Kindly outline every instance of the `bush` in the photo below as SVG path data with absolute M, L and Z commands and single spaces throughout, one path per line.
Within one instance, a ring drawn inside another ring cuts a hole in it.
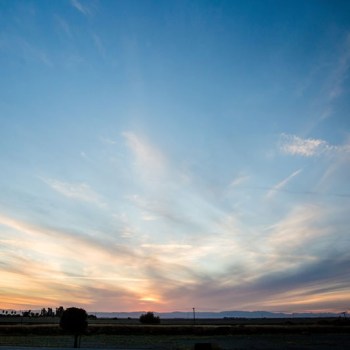
M 160 319 L 159 316 L 155 316 L 153 312 L 148 312 L 145 314 L 141 315 L 139 319 L 141 323 L 146 324 L 158 324 L 160 323 Z

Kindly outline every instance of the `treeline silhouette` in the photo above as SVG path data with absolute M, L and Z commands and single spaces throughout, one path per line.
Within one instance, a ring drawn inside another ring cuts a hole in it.
M 41 312 L 29 310 L 22 311 L 8 310 L 0 310 L 0 317 L 61 317 L 64 311 L 64 310 L 63 306 L 60 306 L 54 309 L 49 307 L 47 308 L 43 308 L 39 311 Z

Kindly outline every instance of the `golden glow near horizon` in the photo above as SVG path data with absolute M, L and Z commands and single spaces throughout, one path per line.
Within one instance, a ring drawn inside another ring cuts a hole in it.
M 304 235 L 302 230 L 298 239 L 298 225 L 304 226 L 306 221 L 318 216 L 316 208 L 312 206 L 311 213 L 306 209 L 294 212 L 293 216 L 269 229 L 271 232 L 263 247 L 259 241 L 260 249 L 266 251 L 261 255 L 252 242 L 249 248 L 238 243 L 233 244 L 224 236 L 209 242 L 205 240 L 196 249 L 188 244 L 143 244 L 121 255 L 111 253 L 111 246 L 99 244 L 91 239 L 36 226 L 4 216 L 0 216 L 0 224 L 8 229 L 18 231 L 22 236 L 21 241 L 13 240 L 2 240 L 3 247 L 12 252 L 13 260 L 7 253 L 8 270 L 2 269 L 0 273 L 2 284 L 0 295 L 4 308 L 22 309 L 65 304 L 69 305 L 78 304 L 90 309 L 103 311 L 118 310 L 130 310 L 150 306 L 158 311 L 167 311 L 182 308 L 187 310 L 190 300 L 180 290 L 184 282 L 188 293 L 204 294 L 209 293 L 223 293 L 227 290 L 236 291 L 236 308 L 243 304 L 246 310 L 254 308 L 254 304 L 248 302 L 255 293 L 253 289 L 245 296 L 244 290 L 240 290 L 245 283 L 253 284 L 263 278 L 266 271 L 279 273 L 288 267 L 296 268 L 304 262 L 313 261 L 315 257 L 296 255 L 287 256 L 288 264 L 283 257 L 286 245 L 280 246 L 282 237 L 274 232 L 294 231 L 293 245 L 299 246 L 310 239 L 310 234 Z M 319 310 L 322 304 L 334 305 L 334 312 L 339 308 L 339 302 L 346 304 L 348 290 L 343 284 L 340 290 L 317 292 L 318 286 L 306 286 L 294 291 L 277 293 L 271 292 L 260 295 L 259 303 L 270 310 L 291 309 L 295 311 L 303 311 L 304 306 L 308 309 L 315 304 Z M 238 271 L 233 275 L 217 275 L 216 284 L 207 286 L 204 290 L 199 290 L 200 274 L 215 271 L 226 265 L 229 257 L 234 257 L 239 261 L 243 259 L 245 253 L 245 271 Z M 69 245 L 64 246 L 56 244 L 57 238 L 66 235 Z M 221 251 L 222 255 L 217 257 L 216 261 L 210 261 L 211 251 Z M 21 259 L 15 258 L 17 250 L 25 251 Z M 200 264 L 200 269 L 189 268 L 194 264 Z M 107 299 L 110 303 L 107 308 L 102 304 Z M 209 260 L 210 264 L 201 263 L 201 259 Z M 288 250 L 291 246 L 288 234 Z

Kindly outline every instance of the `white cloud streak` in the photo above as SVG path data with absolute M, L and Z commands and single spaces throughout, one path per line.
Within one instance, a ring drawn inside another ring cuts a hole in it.
M 166 159 L 162 153 L 162 152 L 152 145 L 146 140 L 135 134 L 131 132 L 125 132 L 122 134 L 126 140 L 128 146 L 134 155 L 136 159 L 136 163 L 141 174 L 147 175 L 146 174 L 158 175 L 162 174 L 165 169 Z
M 71 5 L 84 15 L 86 16 L 90 15 L 91 12 L 87 6 L 83 5 L 80 1 L 76 0 L 71 0 Z
M 343 93 L 343 84 L 350 66 L 350 33 L 348 33 L 345 42 L 343 50 L 339 57 L 339 60 L 334 71 L 331 82 L 331 85 L 328 98 L 330 102 L 332 101 Z
M 229 186 L 231 188 L 236 187 L 247 181 L 249 178 L 249 176 L 242 175 L 240 176 L 239 176 L 233 179 Z
M 103 42 L 99 36 L 95 33 L 93 33 L 92 36 L 93 41 L 99 53 L 102 57 L 105 57 L 106 55 L 106 49 L 103 43 Z
M 70 26 L 64 19 L 57 15 L 55 15 L 55 19 L 58 25 L 60 30 L 63 31 L 70 39 L 72 36 L 72 34 Z
M 302 169 L 298 169 L 298 170 L 294 172 L 286 178 L 277 184 L 267 193 L 266 197 L 269 198 L 273 197 L 277 192 L 285 187 L 295 176 L 299 175 L 302 171 Z
M 285 218 L 268 228 L 267 231 L 269 232 L 268 236 L 265 240 L 266 248 L 277 255 L 281 260 L 279 264 L 282 265 L 282 262 L 289 264 L 292 262 L 285 260 L 286 254 L 298 256 L 299 257 L 302 252 L 307 253 L 312 256 L 312 254 L 317 254 L 316 250 L 317 250 L 316 242 L 319 243 L 319 240 L 329 234 L 329 227 L 322 225 L 327 213 L 325 209 L 319 206 L 308 204 L 310 205 L 301 205 L 294 208 Z M 315 244 L 313 248 L 309 247 L 312 240 Z M 302 261 L 298 261 L 298 265 L 302 263 Z
M 84 183 L 73 184 L 52 179 L 42 179 L 45 183 L 51 187 L 52 189 L 68 198 L 76 199 L 81 201 L 93 203 L 104 208 L 105 204 L 102 200 L 101 196 L 99 195 L 90 188 L 90 186 Z
M 0 50 L 12 55 L 20 57 L 28 62 L 34 62 L 42 64 L 50 68 L 54 66 L 54 63 L 50 56 L 46 51 L 46 49 L 38 46 L 38 43 L 32 43 L 24 38 L 19 36 L 3 32 L 5 33 L 0 33 Z

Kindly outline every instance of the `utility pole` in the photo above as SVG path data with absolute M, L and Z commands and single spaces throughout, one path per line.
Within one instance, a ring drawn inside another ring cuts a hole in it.
M 195 313 L 195 309 L 193 306 L 193 324 L 197 323 L 196 322 Z

